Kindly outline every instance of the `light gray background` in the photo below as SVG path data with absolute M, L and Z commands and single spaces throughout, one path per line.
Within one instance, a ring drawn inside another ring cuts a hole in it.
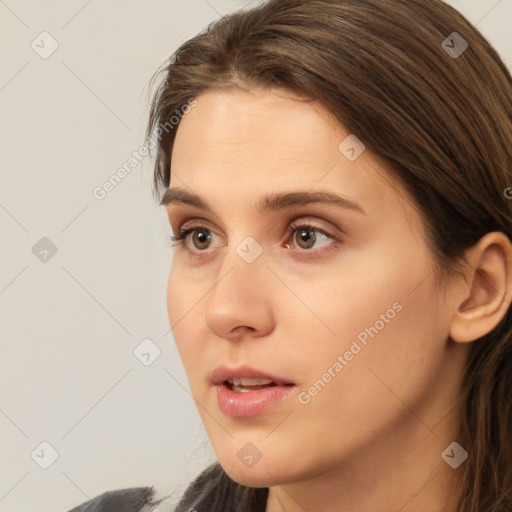
M 67 0 L 0 0 L 0 235 L 0 334 L 1 338 L 0 439 L 0 512 L 63 511 L 108 489 L 146 485 L 177 494 L 214 457 L 188 389 L 186 378 L 169 329 L 166 307 L 166 284 L 171 261 L 168 224 L 164 211 L 157 207 L 151 195 L 152 162 L 147 158 L 101 201 L 94 198 L 91 191 L 102 184 L 142 146 L 148 109 L 148 81 L 154 71 L 183 42 L 219 16 L 251 2 L 228 0 Z M 512 18 L 512 0 L 453 0 L 449 2 L 462 11 L 481 30 L 511 66 L 512 42 L 509 23 Z M 133 350 L 148 337 L 162 353 L 150 366 L 144 366 L 135 356 Z M 30 46 L 46 30 L 60 45 L 50 57 L 43 59 Z M 42 237 L 48 237 L 59 251 L 45 263 L 39 260 L 31 250 Z M 59 454 L 48 470 L 40 467 L 52 454 L 41 442 L 48 442 Z

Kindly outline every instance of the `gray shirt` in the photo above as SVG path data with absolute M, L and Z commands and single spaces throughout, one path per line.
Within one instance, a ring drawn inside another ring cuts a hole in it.
M 171 506 L 169 502 L 166 498 L 156 498 L 153 488 L 149 487 L 139 487 L 108 491 L 72 509 L 68 512 L 165 512 L 171 512 Z

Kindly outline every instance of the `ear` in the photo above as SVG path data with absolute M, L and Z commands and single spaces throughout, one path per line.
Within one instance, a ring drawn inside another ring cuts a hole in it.
M 480 239 L 478 243 L 466 252 L 467 267 L 464 272 L 465 285 L 458 289 L 455 298 L 454 311 L 450 328 L 450 336 L 453 341 L 460 342 L 470 342 L 478 339 L 492 331 L 505 316 L 510 306 L 512 298 L 512 245 L 506 234 L 499 232 L 490 232 Z

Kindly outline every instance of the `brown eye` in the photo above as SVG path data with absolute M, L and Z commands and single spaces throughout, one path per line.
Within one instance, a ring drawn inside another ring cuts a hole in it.
M 298 245 L 303 249 L 309 249 L 314 246 L 316 241 L 316 237 L 315 230 L 311 228 L 302 228 L 296 230 L 296 235 L 295 237 Z
M 294 248 L 298 251 L 304 254 L 320 254 L 320 251 L 327 251 L 334 247 L 335 243 L 339 241 L 337 237 L 331 234 L 314 224 L 293 222 L 288 228 L 291 237 L 289 237 L 291 245 L 286 244 L 287 248 L 292 249 Z
M 210 231 L 206 229 L 197 229 L 193 231 L 192 240 L 193 245 L 196 249 L 201 250 L 207 249 L 212 237 Z

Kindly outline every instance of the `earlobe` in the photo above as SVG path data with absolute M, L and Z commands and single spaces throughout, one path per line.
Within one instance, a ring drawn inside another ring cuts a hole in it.
M 464 273 L 466 283 L 455 296 L 454 311 L 450 329 L 450 338 L 457 342 L 469 342 L 474 341 L 484 336 L 493 330 L 505 316 L 511 304 L 512 296 L 512 245 L 506 234 L 499 232 L 490 232 L 480 239 L 478 243 L 467 251 L 466 255 L 467 267 Z

